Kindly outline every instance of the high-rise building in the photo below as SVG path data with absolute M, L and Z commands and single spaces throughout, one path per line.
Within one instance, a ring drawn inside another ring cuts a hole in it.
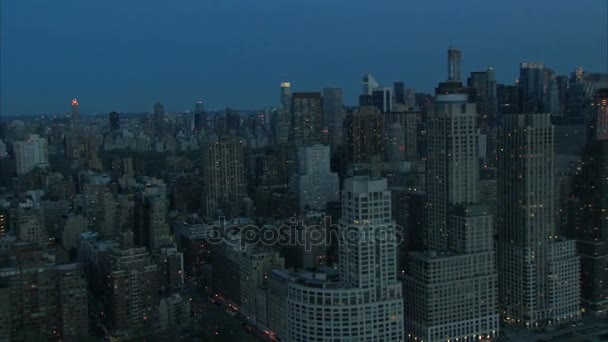
M 343 93 L 341 88 L 323 88 L 323 124 L 329 131 L 329 136 L 330 146 L 334 152 L 337 146 L 342 144 L 343 134 L 344 109 L 343 98 Z
M 409 88 L 405 89 L 405 108 L 409 110 L 413 110 L 417 107 L 416 101 L 416 97 L 415 93 L 413 89 Z
M 447 77 L 448 82 L 456 82 L 461 83 L 461 59 L 462 59 L 460 50 L 456 48 L 451 46 L 448 50 L 448 79 Z
M 229 107 L 225 109 L 225 112 L 226 128 L 229 133 L 233 135 L 239 131 L 240 129 L 241 121 L 241 117 L 239 113 L 237 111 L 233 110 Z
M 256 302 L 257 292 L 260 286 L 265 286 L 268 281 L 270 271 L 273 269 L 284 269 L 284 259 L 280 257 L 278 252 L 272 249 L 264 247 L 257 247 L 241 251 L 238 258 L 239 268 L 240 292 L 240 307 L 242 312 L 248 316 L 254 323 L 257 317 Z
M 119 113 L 118 113 L 114 111 L 114 112 L 109 113 L 108 118 L 109 116 L 109 127 L 111 132 L 116 132 L 120 130 L 120 117 Z
M 589 138 L 582 157 L 580 171 L 574 178 L 572 194 L 574 201 L 577 220 L 572 221 L 573 227 L 569 227 L 571 237 L 577 240 L 577 248 L 581 262 L 581 297 L 583 307 L 589 311 L 601 315 L 606 315 L 608 308 L 608 89 L 599 89 L 594 104 L 595 114 L 589 129 Z
M 121 249 L 115 248 L 111 250 L 106 259 L 106 278 L 104 282 L 106 286 L 104 293 L 106 306 L 106 323 L 109 329 L 115 333 L 125 332 L 131 329 L 152 324 L 158 316 L 159 294 L 159 277 L 158 266 L 152 261 L 146 247 L 139 248 Z
M 39 204 L 35 203 L 32 205 L 21 205 L 16 211 L 16 232 L 16 236 L 20 241 L 32 243 L 43 248 L 49 245 L 49 238 L 46 228 L 45 230 L 44 220 Z
M 587 145 L 583 154 L 580 173 L 575 176 L 572 194 L 575 198 L 575 205 L 576 215 L 578 219 L 575 226 L 569 228 L 569 237 L 576 239 L 581 265 L 581 298 L 583 307 L 590 312 L 601 315 L 606 315 L 608 308 L 608 163 L 608 139 L 591 142 Z
M 235 214 L 229 212 L 229 208 L 240 201 L 246 196 L 245 171 L 243 149 L 243 141 L 237 138 L 221 138 L 214 141 L 209 141 L 206 145 L 204 152 L 205 167 L 204 172 L 204 184 L 206 191 L 206 212 L 208 216 L 217 215 L 221 209 L 224 215 Z
M 594 103 L 594 114 L 589 128 L 588 137 L 588 141 L 597 141 L 608 140 L 608 88 L 602 88 L 597 91 Z
M 177 292 L 183 289 L 184 281 L 184 255 L 181 251 L 180 252 L 174 244 L 160 249 L 158 266 L 159 264 L 160 288 L 162 292 L 167 293 Z
M 575 254 L 574 242 L 559 238 L 556 231 L 555 190 L 555 146 L 554 129 L 549 114 L 515 114 L 504 116 L 500 139 L 498 166 L 498 230 L 499 301 L 503 318 L 508 322 L 532 328 L 555 324 L 563 324 L 580 316 L 579 261 Z
M 351 163 L 370 163 L 376 160 L 382 161 L 384 154 L 384 117 L 376 107 L 370 106 L 360 107 L 353 113 L 346 118 L 346 124 L 347 160 Z
M 8 221 L 8 211 L 6 208 L 0 207 L 0 238 L 4 237 L 8 232 L 9 228 Z
M 71 118 L 71 122 L 72 128 L 75 132 L 79 129 L 80 125 L 80 118 L 79 103 L 77 99 L 73 98 L 71 102 L 72 109 Z
M 560 102 L 560 96 L 559 85 L 557 81 L 556 77 L 553 71 L 549 69 L 545 69 L 544 89 L 543 98 L 543 111 L 550 113 L 553 115 L 558 115 L 559 108 Z
M 328 146 L 320 145 L 315 145 L 308 147 L 300 147 L 298 152 L 299 162 L 299 173 L 293 176 L 292 184 L 292 188 L 298 199 L 300 211 L 304 212 L 308 210 L 323 211 L 327 209 L 327 203 L 332 202 L 339 201 L 339 177 L 337 173 L 331 172 L 330 165 L 330 150 Z
M 386 139 L 385 150 L 386 154 L 385 158 L 387 162 L 400 162 L 405 160 L 406 145 L 405 144 L 405 132 L 402 127 L 400 122 L 396 121 L 389 124 L 386 129 Z
M 267 305 L 268 309 L 268 328 L 275 334 L 283 339 L 287 336 L 287 321 L 288 317 L 287 306 L 287 294 L 289 281 L 293 278 L 287 270 L 271 270 L 270 272 L 267 289 L 268 295 Z
M 492 234 L 493 217 L 486 206 L 476 205 L 465 205 L 452 208 L 449 218 L 450 223 L 449 249 L 443 251 L 413 252 L 409 254 L 409 263 L 404 289 L 409 295 L 405 297 L 407 339 L 411 341 L 450 341 L 482 338 L 493 339 L 499 335 L 499 315 L 497 305 L 497 275 L 494 258 L 495 257 Z
M 292 100 L 291 86 L 290 82 L 281 82 L 280 87 L 280 108 L 288 112 L 291 108 L 291 98 Z
M 395 112 L 388 114 L 388 119 L 390 122 L 389 127 L 395 123 L 399 123 L 404 135 L 403 145 L 404 143 L 404 156 L 406 161 L 415 161 L 419 159 L 418 143 L 420 127 L 422 123 L 421 118 L 422 112 L 408 110 L 408 111 Z
M 468 80 L 468 86 L 471 90 L 469 101 L 472 103 L 476 103 L 478 112 L 482 126 L 492 125 L 496 123 L 497 105 L 497 88 L 493 68 L 489 68 L 487 71 L 479 72 L 472 72 L 471 76 Z
M 298 146 L 309 146 L 321 142 L 322 121 L 323 110 L 321 93 L 315 92 L 297 92 L 292 95 L 291 110 L 292 141 Z
M 498 84 L 496 89 L 497 97 L 497 116 L 500 117 L 510 114 L 516 114 L 521 112 L 519 109 L 520 102 L 519 99 L 519 87 L 516 85 L 512 85 Z
M 378 108 L 382 113 L 388 113 L 392 111 L 393 105 L 392 93 L 392 89 L 387 87 L 376 87 L 372 92 L 372 104 Z
M 207 128 L 207 115 L 206 115 L 202 101 L 198 101 L 195 103 L 194 110 L 194 131 L 196 132 L 200 132 Z
M 280 92 L 279 107 L 277 110 L 277 115 L 274 116 L 271 125 L 273 130 L 274 140 L 276 144 L 283 144 L 288 142 L 291 134 L 291 99 L 292 101 L 291 84 L 288 82 L 282 82 L 280 85 Z
M 379 86 L 378 82 L 374 79 L 372 75 L 368 73 L 369 74 L 364 74 L 362 78 L 362 95 L 372 95 L 372 91 L 378 87 Z
M 79 264 L 73 264 L 55 265 L 55 255 L 39 251 L 24 251 L 19 253 L 15 264 L 0 269 L 0 293 L 2 293 L 2 312 L 0 316 L 3 324 L 0 328 L 3 340 L 17 340 L 22 331 L 38 332 L 58 340 L 71 340 L 88 334 L 88 306 L 86 282 Z
M 520 97 L 520 110 L 524 113 L 540 113 L 543 109 L 543 95 L 544 91 L 543 86 L 545 68 L 543 62 L 526 62 L 520 62 L 520 75 L 519 79 Z
M 447 248 L 448 226 L 447 228 L 448 212 L 450 206 L 473 203 L 477 203 L 477 185 L 479 177 L 479 158 L 477 149 L 478 139 L 476 104 L 457 102 L 445 102 L 453 99 L 458 100 L 458 95 L 444 95 L 437 97 L 437 104 L 427 115 L 427 163 L 426 188 L 428 199 L 428 228 L 426 232 L 426 244 L 430 250 L 442 251 Z M 461 100 L 467 101 L 465 96 Z
M 153 178 L 145 179 L 146 183 L 145 186 L 139 189 L 136 195 L 135 216 L 135 229 L 134 233 L 135 237 L 135 241 L 138 246 L 147 246 L 151 251 L 155 251 L 164 246 L 171 245 L 170 227 L 167 221 L 168 208 L 166 186 L 162 180 Z M 120 216 L 124 215 L 129 216 L 130 203 L 128 201 L 124 203 L 125 208 L 121 208 Z M 111 220 L 112 224 L 116 226 L 116 222 Z M 116 207 L 116 201 L 112 204 Z M 115 227 L 116 230 L 122 227 Z M 115 217 L 119 215 L 111 215 Z
M 339 281 L 332 274 L 332 270 L 318 273 L 300 274 L 285 282 L 287 286 L 287 319 L 284 339 L 291 341 L 337 340 L 358 340 L 399 341 L 403 339 L 403 305 L 401 285 L 396 279 L 397 271 L 395 231 L 395 223 L 391 219 L 390 192 L 387 188 L 386 178 L 354 177 L 345 180 L 342 198 L 343 215 L 339 225 L 341 243 L 339 247 Z M 276 306 L 271 302 L 270 317 L 276 317 Z M 279 288 L 277 293 L 284 293 Z
M 564 117 L 566 113 L 566 101 L 569 85 L 569 79 L 567 75 L 558 75 L 555 79 L 557 84 L 558 98 L 558 105 L 556 115 L 560 117 Z
M 467 95 L 456 81 L 440 83 L 435 105 L 427 113 L 426 139 L 427 144 L 426 179 L 426 225 L 423 236 L 424 246 L 420 251 L 409 253 L 409 263 L 404 286 L 406 293 L 416 293 L 416 296 L 406 296 L 406 332 L 408 340 L 439 341 L 484 338 L 494 338 L 498 335 L 499 317 L 497 306 L 497 279 L 492 238 L 493 230 L 493 218 L 488 207 L 478 205 L 479 171 L 478 137 L 476 103 L 468 103 Z
M 394 82 L 393 87 L 394 98 L 394 102 L 395 104 L 399 104 L 406 105 L 406 91 L 405 86 L 403 82 Z
M 441 101 L 449 101 L 444 97 L 447 95 L 457 95 L 458 101 L 466 102 L 470 91 L 462 85 L 461 78 L 461 67 L 462 55 L 461 51 L 453 47 L 448 47 L 448 77 L 447 81 L 439 83 L 435 90 L 437 96 L 441 95 L 445 98 Z M 450 99 L 451 101 L 455 99 Z
M 16 170 L 18 175 L 26 174 L 39 167 L 44 167 L 48 166 L 48 147 L 46 139 L 34 134 L 29 136 L 28 140 L 22 141 L 18 141 L 13 144 L 16 162 Z
M 164 107 L 161 103 L 157 102 L 154 106 L 153 111 L 153 119 L 154 135 L 157 137 L 163 137 L 166 130 L 164 119 L 165 111 Z
M 60 328 L 61 334 L 65 340 L 69 340 L 74 337 L 86 336 L 88 332 L 89 319 L 88 314 L 88 305 L 87 284 L 80 264 L 64 264 L 55 266 L 56 277 L 59 294 L 61 324 Z

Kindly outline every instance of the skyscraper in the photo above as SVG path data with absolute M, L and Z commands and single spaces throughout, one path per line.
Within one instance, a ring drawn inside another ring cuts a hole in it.
M 231 215 L 229 208 L 235 206 L 246 196 L 243 144 L 242 140 L 235 138 L 222 138 L 208 142 L 204 150 L 204 158 L 206 165 L 204 172 L 204 184 L 206 191 L 206 212 L 208 216 L 217 215 L 222 208 L 224 215 Z
M 601 315 L 606 315 L 608 308 L 608 89 L 599 89 L 594 104 L 595 114 L 589 129 L 589 138 L 581 159 L 582 163 L 580 171 L 574 178 L 572 195 L 575 199 L 576 216 L 580 219 L 576 222 L 576 226 L 570 227 L 570 237 L 577 239 L 577 247 L 581 262 L 581 293 L 582 305 L 590 312 Z
M 517 85 L 512 85 L 498 84 L 496 89 L 497 97 L 497 116 L 502 117 L 503 115 L 520 113 L 519 107 L 520 103 L 519 98 L 519 89 Z
M 520 96 L 520 110 L 524 113 L 540 113 L 543 109 L 543 89 L 544 71 L 545 67 L 543 62 L 526 62 L 520 62 L 520 76 L 519 80 Z
M 478 116 L 475 103 L 468 103 L 468 94 L 459 81 L 461 52 L 450 47 L 448 54 L 448 81 L 438 84 L 434 107 L 429 108 L 427 115 L 426 137 L 427 149 L 426 174 L 426 188 L 427 200 L 423 240 L 425 245 L 423 250 L 409 253 L 409 272 L 405 277 L 405 292 L 418 294 L 413 296 L 406 296 L 406 332 L 408 340 L 438 341 L 485 338 L 494 338 L 498 335 L 499 317 L 497 306 L 497 274 L 494 261 L 493 230 L 493 218 L 489 207 L 478 204 L 479 185 Z
M 80 125 L 80 120 L 79 103 L 77 99 L 73 98 L 71 102 L 72 110 L 71 119 L 72 129 L 76 131 L 79 129 Z
M 299 162 L 299 173 L 293 176 L 292 187 L 298 198 L 301 213 L 309 210 L 326 211 L 328 202 L 334 202 L 339 200 L 339 177 L 337 173 L 331 172 L 330 165 L 330 150 L 328 146 L 320 145 L 315 145 L 308 147 L 300 147 L 298 152 Z
M 369 74 L 364 74 L 362 78 L 362 95 L 372 95 L 372 91 L 378 87 L 380 87 L 379 86 L 378 82 L 374 79 L 372 75 L 368 73 Z
M 292 142 L 293 140 L 297 146 L 310 146 L 314 144 L 320 143 L 322 126 L 322 100 L 321 93 L 315 92 L 297 92 L 292 95 L 291 110 Z
M 291 101 L 292 95 L 291 90 L 291 86 L 290 82 L 281 82 L 280 85 L 280 107 L 281 109 L 289 111 L 291 108 Z
M 343 93 L 341 88 L 323 88 L 323 125 L 329 129 L 330 141 L 331 150 L 334 152 L 338 145 L 341 145 L 343 137 L 344 106 L 343 101 Z
M 397 121 L 389 124 L 386 129 L 387 131 L 385 135 L 386 139 L 385 150 L 386 154 L 385 158 L 387 162 L 400 162 L 405 160 L 406 145 L 405 142 L 405 132 L 402 127 L 400 122 Z
M 448 233 L 447 229 L 448 211 L 450 206 L 477 203 L 477 185 L 479 177 L 479 158 L 477 148 L 478 138 L 476 104 L 451 103 L 443 101 L 457 99 L 456 95 L 437 96 L 437 103 L 434 110 L 430 110 L 427 120 L 427 185 L 426 189 L 428 197 L 428 228 L 426 234 L 426 238 L 429 249 L 439 251 L 446 249 Z
M 382 113 L 388 113 L 392 111 L 393 105 L 392 93 L 392 89 L 387 87 L 376 87 L 372 92 L 372 104 L 378 108 Z
M 400 289 L 401 285 L 397 280 L 396 256 L 395 225 L 391 215 L 391 193 L 387 186 L 387 180 L 383 178 L 375 178 L 364 176 L 345 179 L 342 197 L 343 213 L 339 225 L 341 242 L 339 248 L 339 273 L 341 286 L 372 290 L 370 300 L 385 298 L 400 299 Z M 394 312 L 399 315 L 398 320 L 402 318 L 401 309 L 398 304 L 395 308 L 400 312 Z
M 164 107 L 161 103 L 157 102 L 154 106 L 153 113 L 153 118 L 154 134 L 157 138 L 161 138 L 163 137 L 166 130 L 164 126 L 164 119 L 165 111 Z
M 207 115 L 206 115 L 202 101 L 198 101 L 195 103 L 194 110 L 194 131 L 196 132 L 200 132 L 204 131 L 207 126 Z
M 454 47 L 450 46 L 448 50 L 448 82 L 461 82 L 461 51 Z
M 291 98 L 292 100 L 291 85 L 289 82 L 282 82 L 280 85 L 280 92 L 279 107 L 277 110 L 277 115 L 273 116 L 272 126 L 275 143 L 280 144 L 287 143 L 291 135 L 291 106 Z
M 599 141 L 608 140 L 608 88 L 604 88 L 597 91 L 594 103 L 594 114 L 589 128 L 588 139 L 590 142 L 595 141 Z
M 401 104 L 405 105 L 406 103 L 406 97 L 405 99 L 406 93 L 405 86 L 403 82 L 395 82 L 393 85 L 394 100 L 395 104 Z
M 370 163 L 376 160 L 381 161 L 384 155 L 384 117 L 376 107 L 370 106 L 360 107 L 353 113 L 347 117 L 346 137 L 347 147 L 347 160 L 351 163 Z
M 403 305 L 401 285 L 396 278 L 396 262 L 395 223 L 391 220 L 390 205 L 390 192 L 387 188 L 386 178 L 355 177 L 345 180 L 342 197 L 343 213 L 340 223 L 339 281 L 334 278 L 330 269 L 323 273 L 299 274 L 284 282 L 287 288 L 286 327 L 286 336 L 279 336 L 289 341 L 362 340 L 387 341 L 399 341 L 403 339 Z M 280 288 L 272 287 L 278 293 L 283 293 Z
M 554 129 L 550 119 L 550 114 L 515 114 L 504 116 L 500 137 L 498 173 L 498 240 L 499 292 L 502 315 L 507 322 L 517 324 L 529 328 L 536 328 L 547 325 L 564 323 L 579 317 L 579 261 L 575 254 L 574 241 L 564 240 L 557 236 L 555 214 L 555 187 L 554 164 L 555 152 Z
M 114 111 L 114 112 L 109 113 L 108 117 L 109 119 L 109 127 L 111 132 L 116 132 L 120 130 L 120 117 L 119 113 L 118 113 Z
M 458 93 L 437 95 L 435 107 L 430 109 L 427 120 L 427 146 L 428 150 L 426 182 L 427 201 L 426 208 L 426 226 L 423 238 L 425 245 L 424 251 L 409 253 L 409 272 L 405 279 L 405 292 L 418 294 L 413 296 L 406 296 L 406 332 L 408 340 L 441 341 L 482 337 L 493 338 L 498 335 L 499 317 L 497 306 L 497 275 L 494 260 L 494 250 L 492 241 L 493 219 L 489 208 L 478 204 L 479 172 L 478 137 L 476 104 L 467 102 L 467 95 Z
M 435 90 L 435 95 L 453 95 L 457 94 L 464 99 L 464 103 L 468 98 L 469 91 L 463 85 L 461 81 L 461 69 L 462 55 L 461 51 L 453 47 L 448 47 L 448 71 L 447 69 L 448 76 L 447 81 L 439 83 Z
M 472 72 L 471 76 L 468 80 L 468 86 L 471 90 L 469 101 L 477 104 L 477 111 L 480 116 L 481 123 L 483 127 L 496 123 L 497 103 L 497 91 L 493 68 L 489 68 L 487 71 L 479 72 Z

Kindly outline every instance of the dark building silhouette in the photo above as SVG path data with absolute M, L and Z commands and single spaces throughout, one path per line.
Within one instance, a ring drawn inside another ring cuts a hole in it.
M 515 114 L 520 113 L 519 107 L 520 103 L 519 98 L 519 89 L 517 85 L 512 85 L 498 84 L 496 89 L 497 99 L 497 113 L 498 119 L 505 115 L 511 114 Z
M 110 131 L 112 132 L 116 132 L 120 130 L 120 117 L 119 113 L 118 113 L 114 111 L 114 112 L 109 113 L 109 123 Z
M 298 146 L 310 146 L 321 142 L 322 124 L 323 115 L 322 98 L 321 93 L 317 92 L 297 92 L 292 95 L 291 113 L 292 141 Z
M 520 109 L 522 113 L 539 113 L 543 111 L 543 92 L 544 70 L 545 70 L 544 63 L 540 62 L 521 62 L 520 67 L 520 76 L 519 80 L 520 96 Z
M 347 159 L 349 163 L 370 163 L 377 160 L 381 161 L 384 155 L 384 117 L 376 107 L 372 106 L 363 106 L 347 117 L 346 122 Z
M 405 86 L 403 82 L 395 82 L 393 86 L 394 96 L 394 100 L 395 104 L 401 104 L 405 105 L 406 103 L 405 99 L 406 95 L 406 93 Z
M 605 315 L 608 308 L 608 89 L 601 89 L 597 92 L 594 104 L 595 115 L 589 127 L 589 138 L 582 157 L 580 171 L 573 179 L 573 195 L 574 199 L 571 203 L 572 207 L 568 212 L 572 216 L 569 221 L 569 233 L 571 237 L 577 239 L 577 248 L 581 262 L 581 294 L 583 306 L 588 310 L 595 313 Z

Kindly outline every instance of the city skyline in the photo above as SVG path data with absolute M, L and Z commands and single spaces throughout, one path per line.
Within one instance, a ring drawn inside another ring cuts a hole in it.
M 301 342 L 608 341 L 608 0 L 479 2 L 353 0 L 346 5 L 318 0 L 296 2 L 227 0 L 215 3 L 183 0 L 179 3 L 64 0 L 51 6 L 44 0 L 16 0 L 0 8 L 0 288 L 0 341 L 186 341 Z
M 549 7 L 542 3 L 456 5 L 442 1 L 412 5 L 384 1 L 381 5 L 356 2 L 343 9 L 339 4 L 323 4 L 318 1 L 280 6 L 276 0 L 254 5 L 233 1 L 214 4 L 187 2 L 179 7 L 147 2 L 144 8 L 135 3 L 119 4 L 112 1 L 96 5 L 71 2 L 52 6 L 41 1 L 5 3 L 2 12 L 1 93 L 0 114 L 6 115 L 68 112 L 66 102 L 75 97 L 79 99 L 84 114 L 111 112 L 147 112 L 155 101 L 162 102 L 170 112 L 190 111 L 196 101 L 202 100 L 208 108 L 232 108 L 251 109 L 277 105 L 276 85 L 287 78 L 297 91 L 313 91 L 329 86 L 343 87 L 346 104 L 356 104 L 361 75 L 369 71 L 384 87 L 400 80 L 418 92 L 430 92 L 437 81 L 444 79 L 444 46 L 453 45 L 463 51 L 463 79 L 471 72 L 494 67 L 498 83 L 513 84 L 518 76 L 518 64 L 522 61 L 541 61 L 559 74 L 570 73 L 579 65 L 592 72 L 606 72 L 608 56 L 605 14 L 608 4 L 594 1 L 574 3 L 562 1 Z M 467 21 L 478 24 L 484 30 L 476 30 Z M 428 17 L 434 18 L 435 25 L 428 26 Z M 314 18 L 317 26 L 304 25 Z M 75 24 L 79 28 L 78 35 L 73 30 Z M 25 15 L 33 20 L 19 20 Z M 361 25 L 361 20 L 368 20 L 368 25 Z

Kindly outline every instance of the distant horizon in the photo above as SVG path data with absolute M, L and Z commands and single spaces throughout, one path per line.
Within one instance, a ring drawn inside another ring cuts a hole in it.
M 412 4 L 390 0 L 371 3 L 361 0 L 353 0 L 347 7 L 318 0 L 288 4 L 275 0 L 254 4 L 241 0 L 207 3 L 185 0 L 177 6 L 158 0 L 124 2 L 116 0 L 94 3 L 72 0 L 56 3 L 40 0 L 6 2 L 2 3 L 0 42 L 0 116 L 69 113 L 71 98 L 79 98 L 82 113 L 150 112 L 155 102 L 162 102 L 169 113 L 191 110 L 197 100 L 202 100 L 208 108 L 261 108 L 278 105 L 279 83 L 285 80 L 292 82 L 292 91 L 321 91 L 323 87 L 335 86 L 343 88 L 345 105 L 355 105 L 361 90 L 361 74 L 371 73 L 382 86 L 391 86 L 397 80 L 417 92 L 431 93 L 436 84 L 446 79 L 446 52 L 449 45 L 459 48 L 463 55 L 463 84 L 471 72 L 494 68 L 498 83 L 513 84 L 518 76 L 520 61 L 541 61 L 558 74 L 569 74 L 579 65 L 589 72 L 608 72 L 608 2 L 592 0 L 573 2 L 565 0 L 531 2 L 522 0 L 499 3 L 462 4 L 441 0 Z

